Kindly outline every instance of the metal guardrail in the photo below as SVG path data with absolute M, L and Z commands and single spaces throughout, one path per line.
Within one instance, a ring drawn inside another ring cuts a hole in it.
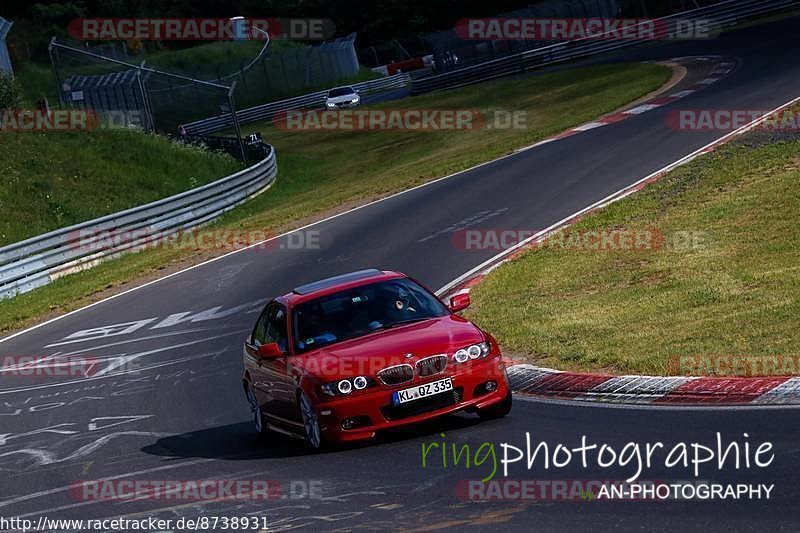
M 323 108 L 328 89 L 296 97 L 260 105 L 237 111 L 236 115 L 241 125 L 261 121 L 270 120 L 277 113 L 298 109 L 319 109 Z M 362 94 L 370 94 L 407 87 L 411 84 L 410 76 L 404 73 L 349 85 Z M 183 125 L 184 130 L 190 135 L 203 135 L 232 128 L 233 124 L 231 114 L 224 114 L 189 123 Z
M 8 298 L 44 285 L 67 274 L 90 268 L 105 260 L 209 222 L 267 188 L 277 177 L 277 164 L 274 149 L 269 145 L 263 144 L 263 160 L 234 174 L 197 188 L 164 199 L 44 234 L 0 248 L 0 298 Z
M 366 94 L 411 86 L 412 94 L 420 94 L 459 87 L 526 72 L 538 68 L 650 42 L 641 40 L 604 40 L 595 36 L 554 44 L 506 56 L 437 75 L 423 77 L 411 76 L 405 73 L 353 85 L 358 91 Z M 800 4 L 799 0 L 728 0 L 654 20 L 663 22 L 674 31 L 675 22 L 688 19 L 706 19 L 709 23 L 708 30 L 717 30 L 751 17 L 785 9 Z M 324 100 L 327 90 L 252 107 L 237 112 L 240 123 L 244 124 L 271 119 L 277 113 L 297 109 L 320 109 L 324 107 Z M 233 127 L 231 115 L 220 115 L 182 125 L 188 134 L 203 135 Z
M 554 44 L 522 52 L 438 75 L 414 80 L 412 86 L 412 94 L 419 94 L 460 87 L 510 75 L 520 74 L 531 70 L 619 49 L 653 42 L 642 40 L 604 40 L 600 37 L 604 34 Z M 667 35 L 676 30 L 677 22 L 689 19 L 696 20 L 707 20 L 707 30 L 718 30 L 751 17 L 786 9 L 799 4 L 797 0 L 728 0 L 719 3 L 656 19 L 666 31 Z

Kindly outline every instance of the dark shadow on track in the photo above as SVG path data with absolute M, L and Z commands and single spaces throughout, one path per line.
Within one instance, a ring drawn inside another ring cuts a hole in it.
M 294 439 L 275 433 L 263 438 L 256 433 L 249 421 L 199 430 L 162 438 L 141 448 L 142 452 L 152 455 L 174 458 L 205 458 L 231 460 L 249 460 L 297 457 L 312 454 L 299 439 Z M 439 433 L 455 431 L 472 427 L 482 422 L 476 416 L 458 414 L 447 416 L 437 420 L 404 428 L 379 433 L 375 440 L 326 448 L 326 452 L 344 451 L 368 446 L 384 444 L 419 438 Z

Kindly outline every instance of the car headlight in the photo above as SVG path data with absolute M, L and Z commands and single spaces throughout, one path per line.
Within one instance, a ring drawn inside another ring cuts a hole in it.
M 351 100 L 351 103 L 358 103 L 360 100 L 360 98 L 358 97 L 356 97 Z
M 335 108 L 335 104 L 331 102 L 327 102 L 326 105 L 327 108 L 329 109 L 333 109 Z
M 354 378 L 340 380 L 323 384 L 320 388 L 326 394 L 330 396 L 340 396 L 347 395 L 353 392 L 353 390 L 362 390 L 375 384 L 375 381 L 370 378 L 363 376 L 358 376 Z
M 456 351 L 453 358 L 456 363 L 463 363 L 470 359 L 474 360 L 486 357 L 490 353 L 491 349 L 489 342 L 482 342 L 482 343 L 471 345 Z

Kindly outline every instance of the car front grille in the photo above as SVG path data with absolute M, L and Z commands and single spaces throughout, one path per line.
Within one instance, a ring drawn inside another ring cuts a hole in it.
M 434 355 L 417 361 L 416 366 L 417 374 L 421 377 L 425 377 L 434 375 L 443 372 L 447 365 L 447 355 Z
M 408 364 L 402 364 L 386 368 L 378 372 L 379 379 L 386 385 L 396 385 L 411 381 L 414 376 L 414 371 L 412 366 Z
M 462 401 L 463 397 L 463 387 L 458 387 L 450 391 L 396 406 L 392 405 L 388 405 L 381 407 L 382 414 L 387 421 L 393 421 L 411 417 L 452 406 Z

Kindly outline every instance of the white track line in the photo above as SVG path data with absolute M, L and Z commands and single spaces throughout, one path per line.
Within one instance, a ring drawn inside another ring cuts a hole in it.
M 710 149 L 750 130 L 765 122 L 773 115 L 800 102 L 800 96 L 781 105 L 759 118 L 715 140 L 670 164 L 650 174 L 590 205 L 568 216 L 487 260 L 440 288 L 436 293 L 439 297 L 505 257 L 511 255 L 518 250 L 574 219 L 586 213 L 622 199 L 636 191 L 638 186 L 651 179 L 674 169 L 693 160 Z

